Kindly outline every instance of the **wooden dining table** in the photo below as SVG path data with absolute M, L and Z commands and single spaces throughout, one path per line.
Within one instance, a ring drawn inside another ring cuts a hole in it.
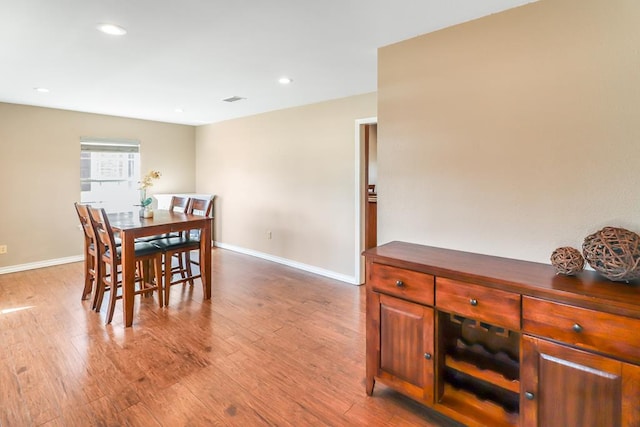
M 156 210 L 152 218 L 141 218 L 137 212 L 132 212 L 109 214 L 109 220 L 112 228 L 120 233 L 122 251 L 121 255 L 122 259 L 123 317 L 125 327 L 132 327 L 134 307 L 135 266 L 134 243 L 137 238 L 157 235 L 167 233 L 193 230 L 197 229 L 201 230 L 200 239 L 200 268 L 205 300 L 211 298 L 211 228 L 212 218 L 199 215 L 176 212 L 165 210 Z

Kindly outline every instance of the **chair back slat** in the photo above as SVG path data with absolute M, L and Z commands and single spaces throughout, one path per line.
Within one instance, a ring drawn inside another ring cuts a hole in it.
M 211 213 L 212 205 L 212 199 L 201 199 L 193 198 L 188 206 L 187 213 L 209 217 Z
M 113 231 L 110 225 L 106 212 L 103 208 L 93 208 L 89 207 L 90 218 L 95 230 L 97 239 L 105 250 L 110 252 L 111 256 L 117 256 L 117 248 Z
M 95 231 L 91 223 L 89 211 L 89 205 L 82 204 L 75 202 L 74 205 L 75 208 L 85 235 L 85 238 L 89 240 L 90 243 L 94 243 L 96 239 Z
M 169 210 L 179 212 L 186 213 L 188 209 L 189 205 L 191 201 L 191 198 L 187 197 L 176 196 L 172 196 L 171 201 L 169 206 Z

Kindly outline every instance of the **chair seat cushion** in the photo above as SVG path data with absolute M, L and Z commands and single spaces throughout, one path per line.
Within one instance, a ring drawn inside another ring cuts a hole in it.
M 200 243 L 199 239 L 187 238 L 179 236 L 177 237 L 172 237 L 155 240 L 150 243 L 159 248 L 166 251 L 167 250 L 177 249 L 185 247 L 199 247 Z
M 120 238 L 118 237 L 114 237 L 114 239 L 116 246 L 120 247 L 122 243 Z M 94 250 L 95 248 L 95 246 L 93 242 L 91 242 L 89 246 L 90 250 Z
M 180 237 L 180 233 L 178 232 L 170 232 L 172 233 L 167 233 L 159 235 L 150 236 L 137 238 L 135 242 L 151 242 L 156 240 L 174 237 Z
M 148 242 L 135 242 L 134 244 L 135 256 L 138 257 L 152 254 L 160 252 L 160 248 Z M 117 245 L 116 249 L 118 258 L 121 258 L 122 247 Z M 106 251 L 104 256 L 110 257 L 110 251 Z

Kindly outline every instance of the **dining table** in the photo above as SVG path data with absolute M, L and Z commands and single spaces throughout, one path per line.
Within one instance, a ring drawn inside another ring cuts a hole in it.
M 211 228 L 212 218 L 202 215 L 190 214 L 166 210 L 156 210 L 151 218 L 143 218 L 136 212 L 113 213 L 109 215 L 109 221 L 113 230 L 120 234 L 121 241 L 123 309 L 123 319 L 125 327 L 129 327 L 133 325 L 135 275 L 136 269 L 134 243 L 139 238 L 177 232 L 187 232 L 191 230 L 200 230 L 200 269 L 205 301 L 211 298 Z

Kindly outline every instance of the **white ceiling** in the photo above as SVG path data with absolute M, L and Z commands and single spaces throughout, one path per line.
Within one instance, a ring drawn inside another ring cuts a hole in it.
M 173 0 L 0 0 L 0 102 L 14 103 L 194 125 L 216 122 L 232 118 L 376 91 L 377 87 L 377 48 L 452 25 L 532 2 L 526 0 Z M 95 30 L 98 23 L 113 23 L 125 27 L 129 33 L 121 37 L 106 35 Z M 277 79 L 285 74 L 295 81 L 287 86 L 278 85 Z M 227 104 L 221 99 L 237 95 L 247 99 Z M 36 87 L 48 88 L 50 93 L 35 92 Z

